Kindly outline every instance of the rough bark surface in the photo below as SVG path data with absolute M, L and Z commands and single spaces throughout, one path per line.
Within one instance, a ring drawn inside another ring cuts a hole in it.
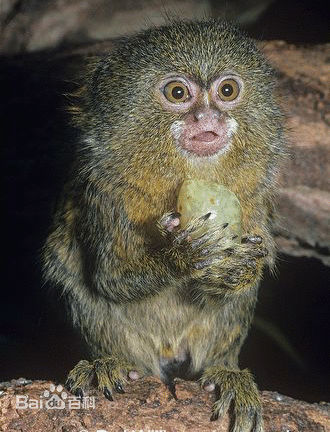
M 217 0 L 216 2 L 207 0 L 75 0 L 1 0 L 0 7 L 0 53 L 22 53 L 82 43 L 125 35 L 152 25 L 164 24 L 172 16 L 187 19 L 201 19 L 212 16 L 222 17 L 244 25 L 254 24 L 266 11 L 275 0 Z M 279 21 L 278 27 L 283 27 Z M 304 12 L 299 8 L 299 13 Z M 295 16 L 297 20 L 297 12 Z
M 184 18 L 202 18 L 210 14 L 210 8 L 207 0 L 202 1 L 194 0 L 97 0 L 1 0 L 0 9 L 0 53 L 22 53 L 54 48 L 68 45 L 85 43 L 128 34 L 146 27 L 150 24 L 155 25 L 163 24 L 166 20 L 166 12 L 176 14 Z M 259 0 L 266 7 L 270 0 Z
M 84 399 L 75 398 L 60 387 L 50 382 L 38 381 L 24 385 L 24 380 L 9 383 L 2 386 L 2 396 L 0 400 L 0 430 L 8 432 L 20 431 L 93 432 L 99 431 L 118 432 L 146 431 L 181 432 L 228 432 L 230 425 L 229 416 L 210 423 L 210 412 L 213 401 L 213 395 L 201 390 L 197 383 L 180 381 L 177 385 L 178 400 L 170 399 L 169 393 L 163 384 L 156 378 L 146 378 L 127 385 L 125 394 L 115 396 L 115 402 L 110 402 L 98 393 L 92 392 L 85 398 L 86 406 L 82 406 Z M 274 392 L 265 392 L 262 395 L 264 415 L 265 432 L 281 431 L 286 432 L 330 432 L 330 403 L 310 404 L 292 399 Z
M 288 133 L 290 141 L 289 157 L 280 182 L 277 204 L 279 215 L 276 228 L 280 250 L 290 255 L 314 257 L 320 259 L 326 265 L 330 266 L 330 44 L 309 48 L 297 47 L 280 42 L 270 42 L 264 45 L 264 52 L 278 72 L 279 88 L 282 98 L 282 104 L 288 117 Z

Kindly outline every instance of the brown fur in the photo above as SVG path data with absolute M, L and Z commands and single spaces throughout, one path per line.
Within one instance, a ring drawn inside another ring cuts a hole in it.
M 79 103 L 74 108 L 74 121 L 81 132 L 81 142 L 74 171 L 44 249 L 45 274 L 47 279 L 60 288 L 66 298 L 74 325 L 79 329 L 90 350 L 92 363 L 82 361 L 70 372 L 68 384 L 72 391 L 79 393 L 88 383 L 91 376 L 96 374 L 100 387 L 109 399 L 113 388 L 120 392 L 125 375 L 131 370 L 137 370 L 142 374 L 158 374 L 174 393 L 174 377 L 215 382 L 218 394 L 212 419 L 227 410 L 232 400 L 235 404 L 235 431 L 262 430 L 260 401 L 251 374 L 238 370 L 238 355 L 252 319 L 264 264 L 273 265 L 275 252 L 271 231 L 272 206 L 277 172 L 284 153 L 282 115 L 274 99 L 272 71 L 254 43 L 229 26 L 215 20 L 203 23 L 175 23 L 163 28 L 151 30 L 123 41 L 113 53 L 93 60 L 85 73 L 85 82 L 79 93 Z M 204 85 L 225 70 L 235 70 L 245 83 L 242 102 L 231 112 L 240 127 L 233 137 L 229 151 L 216 158 L 187 158 L 174 145 L 169 126 L 181 116 L 163 109 L 155 93 L 158 81 L 169 72 L 182 73 Z M 221 246 L 226 230 L 222 226 L 209 235 L 207 246 L 211 260 L 203 259 L 206 244 L 194 246 L 186 234 L 204 223 L 201 218 L 185 229 L 180 228 L 171 233 L 161 228 L 163 215 L 175 210 L 178 188 L 186 178 L 199 178 L 215 181 L 228 187 L 239 198 L 243 211 L 244 236 L 259 235 L 263 241 L 257 244 L 250 240 L 231 248 Z

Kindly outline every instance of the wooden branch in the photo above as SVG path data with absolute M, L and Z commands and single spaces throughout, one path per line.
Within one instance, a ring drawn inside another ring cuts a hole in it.
M 279 41 L 266 43 L 263 48 L 266 55 L 278 71 L 279 89 L 282 99 L 282 104 L 288 116 L 288 121 L 290 144 L 290 156 L 281 179 L 277 204 L 280 216 L 277 222 L 276 229 L 278 244 L 281 251 L 295 256 L 309 256 L 319 258 L 325 265 L 330 265 L 330 44 L 308 48 L 299 48 Z
M 210 414 L 214 396 L 201 389 L 197 383 L 179 381 L 177 385 L 178 400 L 171 399 L 168 391 L 158 379 L 149 377 L 126 385 L 126 393 L 122 395 L 115 395 L 115 402 L 109 402 L 99 393 L 93 391 L 81 400 L 70 395 L 66 390 L 51 382 L 39 381 L 24 385 L 24 381 L 8 383 L 2 386 L 2 396 L 0 400 L 0 429 L 4 431 L 31 431 L 94 432 L 98 431 L 119 432 L 145 431 L 182 432 L 228 432 L 229 424 L 229 416 L 210 423 Z M 262 392 L 265 432 L 281 431 L 286 432 L 306 431 L 311 432 L 330 432 L 330 404 L 310 404 L 294 400 L 274 392 Z

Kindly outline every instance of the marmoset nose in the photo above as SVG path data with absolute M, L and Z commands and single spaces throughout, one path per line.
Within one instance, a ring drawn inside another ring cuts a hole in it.
M 217 110 L 216 110 L 209 108 L 205 107 L 197 110 L 193 113 L 193 118 L 195 122 L 199 121 L 212 120 L 219 120 L 221 116 L 221 113 Z

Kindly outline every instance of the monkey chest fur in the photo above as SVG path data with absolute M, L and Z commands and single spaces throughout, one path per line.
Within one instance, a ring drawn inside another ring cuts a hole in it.
M 248 297 L 245 305 L 236 306 L 235 301 L 227 301 L 222 304 L 211 302 L 201 306 L 190 301 L 186 301 L 171 288 L 158 295 L 143 301 L 128 303 L 124 305 L 107 305 L 108 311 L 101 332 L 90 331 L 90 346 L 94 347 L 93 356 L 97 357 L 111 355 L 117 356 L 144 373 L 152 375 L 178 377 L 185 379 L 198 379 L 205 368 L 219 363 L 231 368 L 237 367 L 237 360 L 240 347 L 245 338 L 252 317 L 254 302 Z

